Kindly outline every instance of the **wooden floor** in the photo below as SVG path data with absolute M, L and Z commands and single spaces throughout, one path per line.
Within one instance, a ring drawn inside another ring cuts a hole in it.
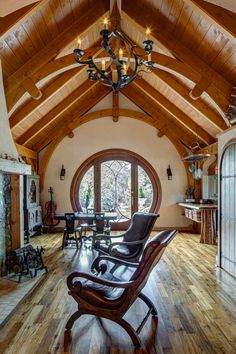
M 140 353 L 174 353 L 178 354 L 199 353 L 209 354 L 213 353 L 236 354 L 236 280 L 220 270 L 215 268 L 215 258 L 216 250 L 214 246 L 199 244 L 199 236 L 187 234 L 179 234 L 166 251 L 161 261 L 151 275 L 150 279 L 144 291 L 156 305 L 159 313 L 159 319 L 157 329 L 150 318 L 140 334 L 144 349 L 135 352 Z M 69 353 L 78 354 L 135 353 L 129 338 L 122 328 L 107 320 L 100 321 L 96 318 L 91 316 L 85 316 L 79 319 L 73 328 L 72 333 L 73 338 L 70 347 L 65 350 L 63 342 L 65 324 L 70 314 L 75 311 L 76 305 L 68 294 L 65 280 L 67 275 L 74 270 L 87 270 L 92 258 L 92 254 L 90 250 L 83 249 L 77 253 L 75 249 L 60 250 L 61 240 L 61 234 L 41 236 L 34 240 L 34 244 L 41 244 L 47 248 L 45 257 L 50 273 L 44 277 L 37 288 L 17 310 L 5 326 L 0 332 L 0 353 L 24 354 Z M 133 325 L 137 326 L 146 310 L 145 306 L 141 301 L 137 301 L 130 309 L 127 318 Z

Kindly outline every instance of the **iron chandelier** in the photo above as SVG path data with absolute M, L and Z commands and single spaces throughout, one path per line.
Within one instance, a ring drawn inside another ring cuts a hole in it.
M 151 57 L 153 42 L 150 38 L 150 29 L 146 28 L 146 37 L 143 43 L 144 51 L 143 56 L 135 51 L 135 46 L 127 36 L 116 28 L 112 32 L 108 28 L 108 20 L 106 17 L 103 22 L 104 27 L 100 33 L 102 40 L 101 45 L 109 55 L 107 57 L 99 58 L 94 58 L 90 55 L 87 60 L 82 60 L 85 53 L 81 46 L 81 41 L 79 38 L 78 43 L 79 48 L 74 50 L 75 60 L 80 64 L 87 64 L 88 66 L 87 72 L 89 80 L 96 81 L 100 81 L 105 85 L 112 87 L 112 88 L 116 94 L 120 91 L 120 89 L 132 82 L 142 71 L 151 72 L 155 62 L 151 61 Z

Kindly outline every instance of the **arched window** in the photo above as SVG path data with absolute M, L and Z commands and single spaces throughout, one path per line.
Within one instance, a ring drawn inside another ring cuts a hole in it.
M 157 212 L 159 208 L 161 200 L 161 188 L 159 179 L 156 173 L 150 164 L 140 156 L 130 151 L 118 149 L 112 149 L 99 152 L 88 159 L 79 167 L 74 176 L 71 187 L 71 200 L 74 210 L 88 212 L 91 210 L 116 212 L 118 216 L 117 221 L 117 225 L 112 226 L 120 229 L 127 226 L 132 214 L 137 211 L 148 212 Z

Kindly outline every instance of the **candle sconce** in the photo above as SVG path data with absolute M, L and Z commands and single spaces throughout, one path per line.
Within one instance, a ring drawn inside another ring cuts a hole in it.
M 62 165 L 60 175 L 60 180 L 65 180 L 65 177 L 66 171 L 63 164 Z

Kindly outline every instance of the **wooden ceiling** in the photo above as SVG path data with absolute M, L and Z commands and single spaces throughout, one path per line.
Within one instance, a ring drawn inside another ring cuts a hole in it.
M 180 139 L 189 145 L 198 140 L 203 147 L 214 142 L 217 134 L 228 127 L 223 115 L 231 101 L 232 88 L 236 81 L 236 15 L 211 3 L 200 0 L 122 0 L 121 29 L 141 48 L 146 26 L 150 26 L 152 38 L 155 44 L 152 58 L 156 64 L 152 73 L 146 74 L 120 91 L 143 110 L 144 114 L 125 112 L 136 118 L 144 120 L 158 129 L 158 136 L 166 135 L 180 151 Z M 87 112 L 103 98 L 111 92 L 109 88 L 98 83 L 88 81 L 85 67 L 76 63 L 72 53 L 79 35 L 88 55 L 103 55 L 99 42 L 103 18 L 109 14 L 110 0 L 18 0 L 16 9 L 16 1 L 8 0 L 8 6 L 0 8 L 0 52 L 2 63 L 5 89 L 11 129 L 16 143 L 38 152 L 49 144 L 53 145 L 58 137 L 62 138 L 67 135 L 72 136 L 75 128 L 89 119 L 94 119 L 104 115 L 103 111 L 88 116 Z M 118 102 L 113 101 L 113 117 L 115 107 L 117 116 Z M 111 112 L 108 106 L 106 113 Z

